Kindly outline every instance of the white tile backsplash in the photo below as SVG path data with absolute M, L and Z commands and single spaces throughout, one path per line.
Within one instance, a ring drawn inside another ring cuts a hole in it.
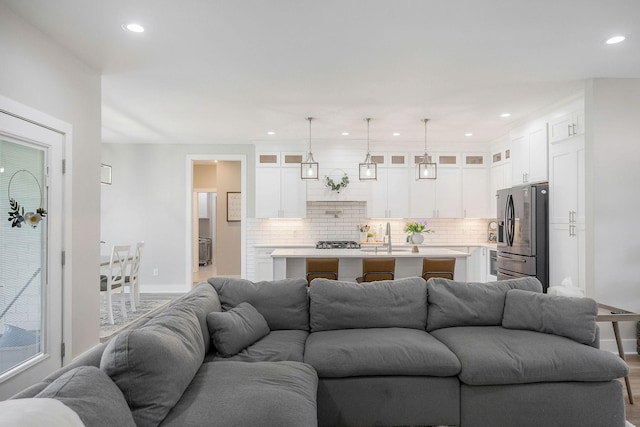
M 359 240 L 358 224 L 370 224 L 370 231 L 377 235 L 381 226 L 383 234 L 388 221 L 391 226 L 392 243 L 404 243 L 407 235 L 402 231 L 407 220 L 392 219 L 388 220 L 380 219 L 372 220 L 366 218 L 366 202 L 333 202 L 320 201 L 316 202 L 307 202 L 307 217 L 303 219 L 269 219 L 247 218 L 247 278 L 253 278 L 255 269 L 255 245 L 277 245 L 290 244 L 311 245 L 320 240 Z M 425 234 L 425 244 L 483 244 L 487 242 L 488 223 L 495 218 L 485 219 L 428 219 L 429 225 L 434 233 Z M 326 211 L 339 211 L 337 219 L 334 214 Z

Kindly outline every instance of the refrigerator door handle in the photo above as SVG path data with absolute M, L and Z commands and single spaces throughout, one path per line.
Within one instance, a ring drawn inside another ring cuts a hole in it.
M 515 229 L 515 215 L 514 208 L 513 195 L 509 194 L 507 198 L 505 213 L 506 232 L 507 242 L 507 246 L 513 246 L 514 237 Z

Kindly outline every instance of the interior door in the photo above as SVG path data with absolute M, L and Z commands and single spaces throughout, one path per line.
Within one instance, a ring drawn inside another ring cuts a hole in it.
M 63 325 L 62 320 L 63 287 L 62 278 L 62 214 L 63 210 L 62 179 L 62 152 L 64 145 L 64 136 L 57 132 L 0 111 L 0 399 L 6 398 L 28 385 L 40 379 L 53 370 L 62 366 Z

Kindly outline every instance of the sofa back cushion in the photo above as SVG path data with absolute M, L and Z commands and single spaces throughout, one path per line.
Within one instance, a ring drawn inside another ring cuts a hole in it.
M 314 279 L 309 289 L 310 303 L 310 324 L 312 332 L 343 329 L 399 327 L 418 329 L 424 330 L 427 317 L 427 295 L 426 282 L 421 277 L 412 277 L 403 279 L 369 282 L 362 284 L 324 279 Z
M 596 319 L 598 308 L 595 300 L 583 297 L 570 297 L 549 295 L 514 289 L 507 292 L 506 297 L 502 326 L 509 329 L 523 329 L 563 336 L 584 344 L 590 345 L 595 341 L 597 328 Z
M 211 312 L 220 312 L 222 309 L 220 301 L 216 291 L 211 286 L 206 283 L 201 283 L 186 294 L 173 302 L 167 308 L 167 310 L 183 310 L 188 309 L 195 313 L 202 331 L 204 342 L 205 354 L 209 352 L 211 345 L 211 341 L 208 329 L 207 320 L 207 315 Z
M 122 393 L 115 383 L 102 371 L 96 367 L 90 366 L 82 366 L 67 372 L 56 379 L 35 397 L 44 398 L 56 399 L 74 411 L 80 418 L 85 426 L 100 427 L 135 427 L 133 417 Z
M 309 331 L 309 304 L 307 292 L 307 282 L 304 278 L 296 279 L 289 279 L 274 281 L 252 282 L 248 280 L 231 278 L 215 277 L 207 280 L 218 293 L 222 306 L 225 311 L 232 309 L 242 302 L 249 302 L 265 318 L 271 330 L 288 330 L 295 329 Z
M 460 326 L 500 326 L 502 322 L 506 293 L 511 289 L 519 289 L 542 293 L 542 284 L 534 277 L 527 277 L 486 283 L 458 282 L 441 278 L 432 278 L 427 282 L 428 294 L 428 309 L 427 332 L 442 328 Z
M 100 367 L 116 384 L 122 392 L 131 410 L 137 427 L 158 426 L 179 400 L 203 362 L 205 353 L 205 343 L 200 322 L 200 311 L 189 304 L 173 304 L 141 327 L 125 331 L 119 334 L 109 342 L 102 356 Z

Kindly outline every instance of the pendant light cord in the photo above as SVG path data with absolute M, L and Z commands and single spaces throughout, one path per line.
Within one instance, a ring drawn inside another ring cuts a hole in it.
M 422 120 L 425 122 L 425 136 L 424 141 L 425 139 L 424 150 L 425 158 L 424 160 L 426 164 L 428 162 L 427 155 L 427 122 L 430 120 L 426 118 Z
M 311 153 L 311 122 L 313 119 L 312 117 L 308 117 L 307 119 L 309 122 L 309 137 L 308 152 Z

